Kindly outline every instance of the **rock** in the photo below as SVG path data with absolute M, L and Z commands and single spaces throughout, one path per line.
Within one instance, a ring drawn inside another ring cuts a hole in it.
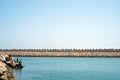
M 19 61 L 15 62 L 12 57 L 5 54 L 0 54 L 0 80 L 15 80 L 15 77 L 14 77 L 12 69 L 19 68 L 23 68 L 22 63 L 22 58 L 19 62 L 19 63 L 17 62 Z
M 13 60 L 12 57 L 6 57 L 6 61 L 12 61 Z
M 12 64 L 11 62 L 12 60 L 13 59 L 9 58 L 9 60 L 7 59 L 6 61 L 6 58 L 10 57 L 8 56 L 9 55 L 0 54 L 0 80 L 15 80 L 15 77 L 14 77 L 12 68 L 5 62 L 9 61 L 10 60 L 11 61 L 7 63 Z
M 1 61 L 0 62 L 0 71 L 7 71 L 6 64 Z
M 7 56 L 8 58 L 9 56 L 5 54 L 4 54 L 0 54 L 0 59 L 1 61 L 5 61 Z
M 3 71 L 1 69 L 0 71 L 0 76 L 2 76 L 3 75 Z
M 0 80 L 8 80 L 8 77 L 6 75 L 2 75 L 0 78 Z
M 0 61 L 0 80 L 14 80 L 15 79 L 11 68 L 7 65 L 4 63 Z

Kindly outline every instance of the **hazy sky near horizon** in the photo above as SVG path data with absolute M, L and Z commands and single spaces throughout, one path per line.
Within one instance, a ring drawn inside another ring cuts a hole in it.
M 0 0 L 0 48 L 120 48 L 120 0 Z

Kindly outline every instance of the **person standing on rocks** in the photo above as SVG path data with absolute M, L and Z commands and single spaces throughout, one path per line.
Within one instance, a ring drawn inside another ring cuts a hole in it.
M 18 59 L 17 57 L 17 64 L 19 60 Z
M 22 66 L 22 58 L 19 62 L 19 66 Z

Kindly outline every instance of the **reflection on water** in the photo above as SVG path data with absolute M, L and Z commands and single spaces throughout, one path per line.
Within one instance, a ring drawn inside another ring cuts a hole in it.
M 22 69 L 15 69 L 14 72 L 16 79 L 17 80 L 22 80 Z

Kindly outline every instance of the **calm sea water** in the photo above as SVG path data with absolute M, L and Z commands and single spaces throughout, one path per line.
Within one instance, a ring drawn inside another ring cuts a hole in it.
M 14 73 L 16 77 L 16 80 L 120 80 L 120 58 L 76 58 L 56 57 L 23 57 L 23 64 L 26 66 L 22 69 L 14 70 Z

